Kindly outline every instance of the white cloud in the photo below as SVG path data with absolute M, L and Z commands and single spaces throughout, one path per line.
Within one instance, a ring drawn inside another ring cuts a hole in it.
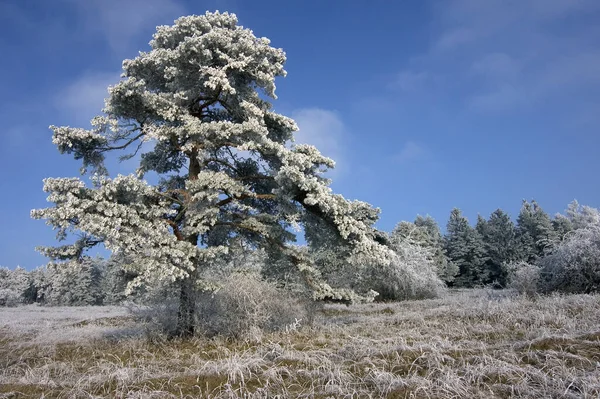
M 132 42 L 138 35 L 146 30 L 154 30 L 154 27 L 160 24 L 172 24 L 174 19 L 186 14 L 184 6 L 178 1 L 172 0 L 66 0 L 75 5 L 81 16 L 84 29 L 89 32 L 101 33 L 113 51 L 120 53 L 130 49 Z
M 448 31 L 443 33 L 434 46 L 435 50 L 440 51 L 444 51 L 451 50 L 463 44 L 471 42 L 476 39 L 476 35 L 473 30 L 464 28 L 460 28 Z
M 55 100 L 55 106 L 59 109 L 72 116 L 75 122 L 82 123 L 99 114 L 104 106 L 104 99 L 108 97 L 108 86 L 116 84 L 119 80 L 120 72 L 109 73 L 101 72 L 96 72 L 92 73 L 87 73 L 75 80 L 59 93 Z
M 410 70 L 406 70 L 400 72 L 397 77 L 395 84 L 393 86 L 397 87 L 403 91 L 410 92 L 418 90 L 424 87 L 430 78 L 429 73 L 425 71 L 417 72 Z
M 405 164 L 428 159 L 431 155 L 429 151 L 423 146 L 418 144 L 413 141 L 407 141 L 404 145 L 400 151 L 394 158 L 395 163 Z
M 528 94 L 514 86 L 506 84 L 488 92 L 474 95 L 467 100 L 467 104 L 471 110 L 486 111 L 493 112 L 509 110 L 521 106 L 529 104 L 531 102 L 531 98 L 526 95 Z
M 600 2 L 596 0 L 525 0 L 508 3 L 504 0 L 450 0 L 432 3 L 436 31 L 432 43 L 425 53 L 411 58 L 409 68 L 400 73 L 398 88 L 404 91 L 419 84 L 419 89 L 427 88 L 428 96 L 443 97 L 464 104 L 468 109 L 484 111 L 504 111 L 525 107 L 543 106 L 549 101 L 560 101 L 566 91 L 588 90 L 598 92 L 600 88 L 600 50 L 595 39 L 600 35 L 600 29 L 590 16 L 600 13 Z M 436 76 L 436 85 L 423 85 L 424 81 Z
M 316 108 L 310 108 L 297 110 L 292 113 L 292 117 L 298 125 L 299 130 L 295 135 L 295 144 L 310 144 L 315 146 L 324 155 L 333 159 L 336 163 L 336 167 L 331 173 L 338 174 L 345 170 L 349 166 L 344 163 L 344 152 L 342 143 L 345 130 L 344 124 L 338 115 L 334 112 L 327 110 Z
M 505 53 L 490 53 L 475 61 L 471 68 L 472 72 L 477 75 L 492 79 L 513 80 L 519 75 L 521 67 L 519 62 L 509 55 Z

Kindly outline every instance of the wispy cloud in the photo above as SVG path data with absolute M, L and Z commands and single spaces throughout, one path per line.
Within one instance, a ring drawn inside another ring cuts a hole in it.
M 108 86 L 116 84 L 119 80 L 120 72 L 92 72 L 83 75 L 75 80 L 70 84 L 55 97 L 55 106 L 72 120 L 74 124 L 81 124 L 86 122 L 94 116 L 99 114 L 104 106 L 104 99 L 108 97 Z
M 176 0 L 88 0 L 84 1 L 76 0 L 64 0 L 73 4 L 77 9 L 82 19 L 82 23 L 86 31 L 101 34 L 114 52 L 120 53 L 129 50 L 133 40 L 137 38 L 142 33 L 153 33 L 144 31 L 151 30 L 158 24 L 170 24 L 175 19 L 186 14 L 184 5 Z
M 442 33 L 441 35 L 434 45 L 433 50 L 437 52 L 441 52 L 453 50 L 459 46 L 476 40 L 477 34 L 473 29 L 459 27 L 461 28 L 452 29 Z
M 511 81 L 517 78 L 521 72 L 521 63 L 506 53 L 490 53 L 473 62 L 471 68 L 471 72 L 476 75 L 491 79 L 495 79 Z
M 600 28 L 591 16 L 600 17 L 600 3 L 596 0 L 526 0 L 508 3 L 503 0 L 450 0 L 433 3 L 434 23 L 434 38 L 426 53 L 413 56 L 407 68 L 399 72 L 399 89 L 406 90 L 432 76 L 439 76 L 435 85 L 426 85 L 427 90 L 463 103 L 467 108 L 480 111 L 493 112 L 540 105 L 567 92 L 600 90 L 600 50 L 595 39 L 600 35 Z M 583 22 L 572 23 L 574 17 Z
M 425 147 L 413 141 L 407 141 L 399 152 L 394 156 L 393 161 L 400 164 L 406 164 L 429 159 L 431 155 L 430 151 Z
M 416 72 L 411 70 L 404 70 L 399 73 L 395 82 L 393 82 L 392 87 L 396 87 L 403 91 L 407 92 L 411 92 L 416 91 L 422 89 L 431 79 L 431 74 L 427 71 L 420 71 Z
M 333 159 L 336 163 L 336 167 L 331 173 L 338 174 L 349 168 L 344 159 L 343 145 L 342 145 L 344 133 L 346 129 L 339 115 L 335 112 L 318 108 L 299 109 L 292 113 L 292 117 L 298 125 L 299 130 L 295 135 L 295 144 L 310 144 L 315 146 L 324 155 Z

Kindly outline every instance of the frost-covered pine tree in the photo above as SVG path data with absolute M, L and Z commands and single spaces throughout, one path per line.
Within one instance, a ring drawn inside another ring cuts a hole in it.
M 507 213 L 499 208 L 492 213 L 487 221 L 483 222 L 478 221 L 477 228 L 482 236 L 485 244 L 486 254 L 487 259 L 484 268 L 485 283 L 495 283 L 503 287 L 506 285 L 507 270 L 505 265 L 518 260 L 516 232 L 514 224 Z
M 600 225 L 600 212 L 598 209 L 588 206 L 584 205 L 580 205 L 577 200 L 573 200 L 568 206 L 566 211 L 566 215 L 572 226 L 574 230 L 585 228 L 596 225 L 596 226 Z
M 34 301 L 35 297 L 33 293 L 32 280 L 29 272 L 19 266 L 14 271 L 4 267 L 0 267 L 0 306 L 14 306 L 25 303 L 30 303 Z
M 129 286 L 158 284 L 162 281 L 178 282 L 179 286 L 178 334 L 192 335 L 195 291 L 213 287 L 202 275 L 217 258 L 227 252 L 229 240 L 241 238 L 275 258 L 285 257 L 296 267 L 315 297 L 354 300 L 360 297 L 354 290 L 333 287 L 325 281 L 306 252 L 291 244 L 296 238 L 290 228 L 316 217 L 331 227 L 340 243 L 348 246 L 351 264 L 374 265 L 389 264 L 391 251 L 379 242 L 373 226 L 380 212 L 364 202 L 348 200 L 332 192 L 322 172 L 335 165 L 311 145 L 289 145 L 297 128 L 293 120 L 275 112 L 267 98 L 275 98 L 275 77 L 284 76 L 285 52 L 270 46 L 269 39 L 255 37 L 251 30 L 238 26 L 235 14 L 216 13 L 178 18 L 173 26 L 159 26 L 150 44 L 151 50 L 123 63 L 122 79 L 110 89 L 102 115 L 93 119 L 91 129 L 52 126 L 54 142 L 61 153 L 70 154 L 83 162 L 82 173 L 92 175 L 92 186 L 77 178 L 47 178 L 43 186 L 54 206 L 32 211 L 33 218 L 44 219 L 57 230 L 59 239 L 65 239 L 68 233 L 78 232 L 82 235 L 73 244 L 41 248 L 42 252 L 56 262 L 82 257 L 87 249 L 101 243 L 111 250 L 133 260 L 127 267 L 137 276 Z M 106 153 L 116 152 L 127 158 L 151 146 L 151 150 L 142 154 L 136 175 L 109 177 L 104 161 Z M 159 184 L 153 185 L 142 179 L 149 171 L 159 176 Z M 365 287 L 362 298 L 375 296 Z
M 471 227 L 467 219 L 458 208 L 453 208 L 446 228 L 445 245 L 449 259 L 459 267 L 459 273 L 454 282 L 454 285 L 460 287 L 472 287 L 482 283 L 483 268 L 486 260 L 484 243 L 481 235 L 475 228 Z
M 503 287 L 506 285 L 507 270 L 506 265 L 518 260 L 517 253 L 517 243 L 515 226 L 510 217 L 501 209 L 496 209 L 490 216 L 489 220 L 485 220 L 480 214 L 477 218 L 477 223 L 474 228 L 481 235 L 484 244 L 486 261 L 483 267 L 483 272 L 481 277 L 483 284 L 492 284 Z
M 103 275 L 103 260 L 99 258 L 91 258 L 84 255 L 81 259 L 73 260 L 62 263 L 51 263 L 45 272 L 47 285 L 44 290 L 44 298 L 45 302 L 51 305 L 62 306 L 73 306 L 100 305 L 103 301 L 102 283 Z
M 526 262 L 533 263 L 551 251 L 557 240 L 557 234 L 554 230 L 550 217 L 546 214 L 538 203 L 534 199 L 530 202 L 524 200 L 519 214 L 517 220 L 516 232 L 519 243 L 520 258 Z

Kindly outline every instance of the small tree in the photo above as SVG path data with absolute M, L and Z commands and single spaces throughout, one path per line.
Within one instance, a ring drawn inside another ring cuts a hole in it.
M 372 226 L 378 217 L 378 210 L 363 202 L 351 201 L 333 193 L 322 173 L 335 164 L 310 145 L 289 146 L 297 127 L 293 120 L 274 112 L 266 97 L 275 98 L 275 77 L 284 75 L 285 53 L 271 46 L 268 39 L 255 37 L 251 31 L 238 26 L 235 14 L 217 13 L 179 18 L 173 26 L 159 26 L 150 44 L 151 50 L 123 63 L 123 79 L 110 89 L 103 115 L 92 119 L 92 129 L 52 126 L 54 142 L 61 153 L 71 154 L 83 162 L 82 173 L 91 173 L 93 188 L 76 178 L 45 179 L 44 186 L 54 207 L 32 211 L 32 216 L 57 228 L 59 241 L 76 231 L 83 233 L 74 244 L 39 249 L 56 262 L 82 257 L 87 249 L 100 243 L 132 260 L 127 266 L 136 277 L 129 286 L 158 284 L 162 281 L 178 282 L 179 288 L 178 335 L 193 335 L 196 291 L 214 287 L 202 277 L 214 260 L 227 252 L 231 239 L 242 239 L 276 259 L 286 257 L 318 298 L 354 300 L 371 298 L 375 295 L 365 288 L 360 295 L 344 287 L 335 289 L 325 281 L 307 253 L 290 244 L 296 239 L 290 228 L 317 217 L 336 232 L 335 240 L 349 248 L 347 255 L 352 264 L 388 264 L 391 253 Z M 121 158 L 129 158 L 149 146 L 153 148 L 141 155 L 137 174 L 110 179 L 104 163 L 105 153 L 125 151 Z M 158 176 L 158 184 L 151 185 L 142 179 L 149 171 Z
M 413 223 L 405 222 L 401 222 L 397 225 L 392 233 L 392 240 L 396 237 L 401 237 L 410 243 L 420 246 L 428 252 L 428 259 L 435 265 L 436 273 L 441 280 L 447 283 L 452 282 L 459 271 L 457 266 L 448 259 L 444 246 L 443 236 L 437 223 L 430 215 L 424 216 L 418 215 Z
M 419 244 L 419 234 L 423 240 L 428 234 L 410 222 L 400 222 L 390 235 L 389 244 L 394 251 L 394 255 L 390 264 L 379 269 L 372 269 L 369 278 L 373 287 L 380 293 L 378 300 L 399 300 L 422 299 L 439 297 L 443 293 L 445 285 L 437 274 L 433 248 Z

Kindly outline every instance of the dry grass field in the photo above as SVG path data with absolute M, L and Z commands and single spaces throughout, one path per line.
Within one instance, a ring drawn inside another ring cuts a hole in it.
M 327 305 L 318 313 L 313 324 L 269 334 L 250 333 L 246 339 L 200 338 L 186 341 L 168 340 L 152 335 L 122 307 L 55 308 L 31 306 L 0 309 L 0 398 L 380 398 L 600 398 L 600 295 L 549 296 L 531 299 L 487 290 L 451 291 L 444 299 L 353 306 Z

